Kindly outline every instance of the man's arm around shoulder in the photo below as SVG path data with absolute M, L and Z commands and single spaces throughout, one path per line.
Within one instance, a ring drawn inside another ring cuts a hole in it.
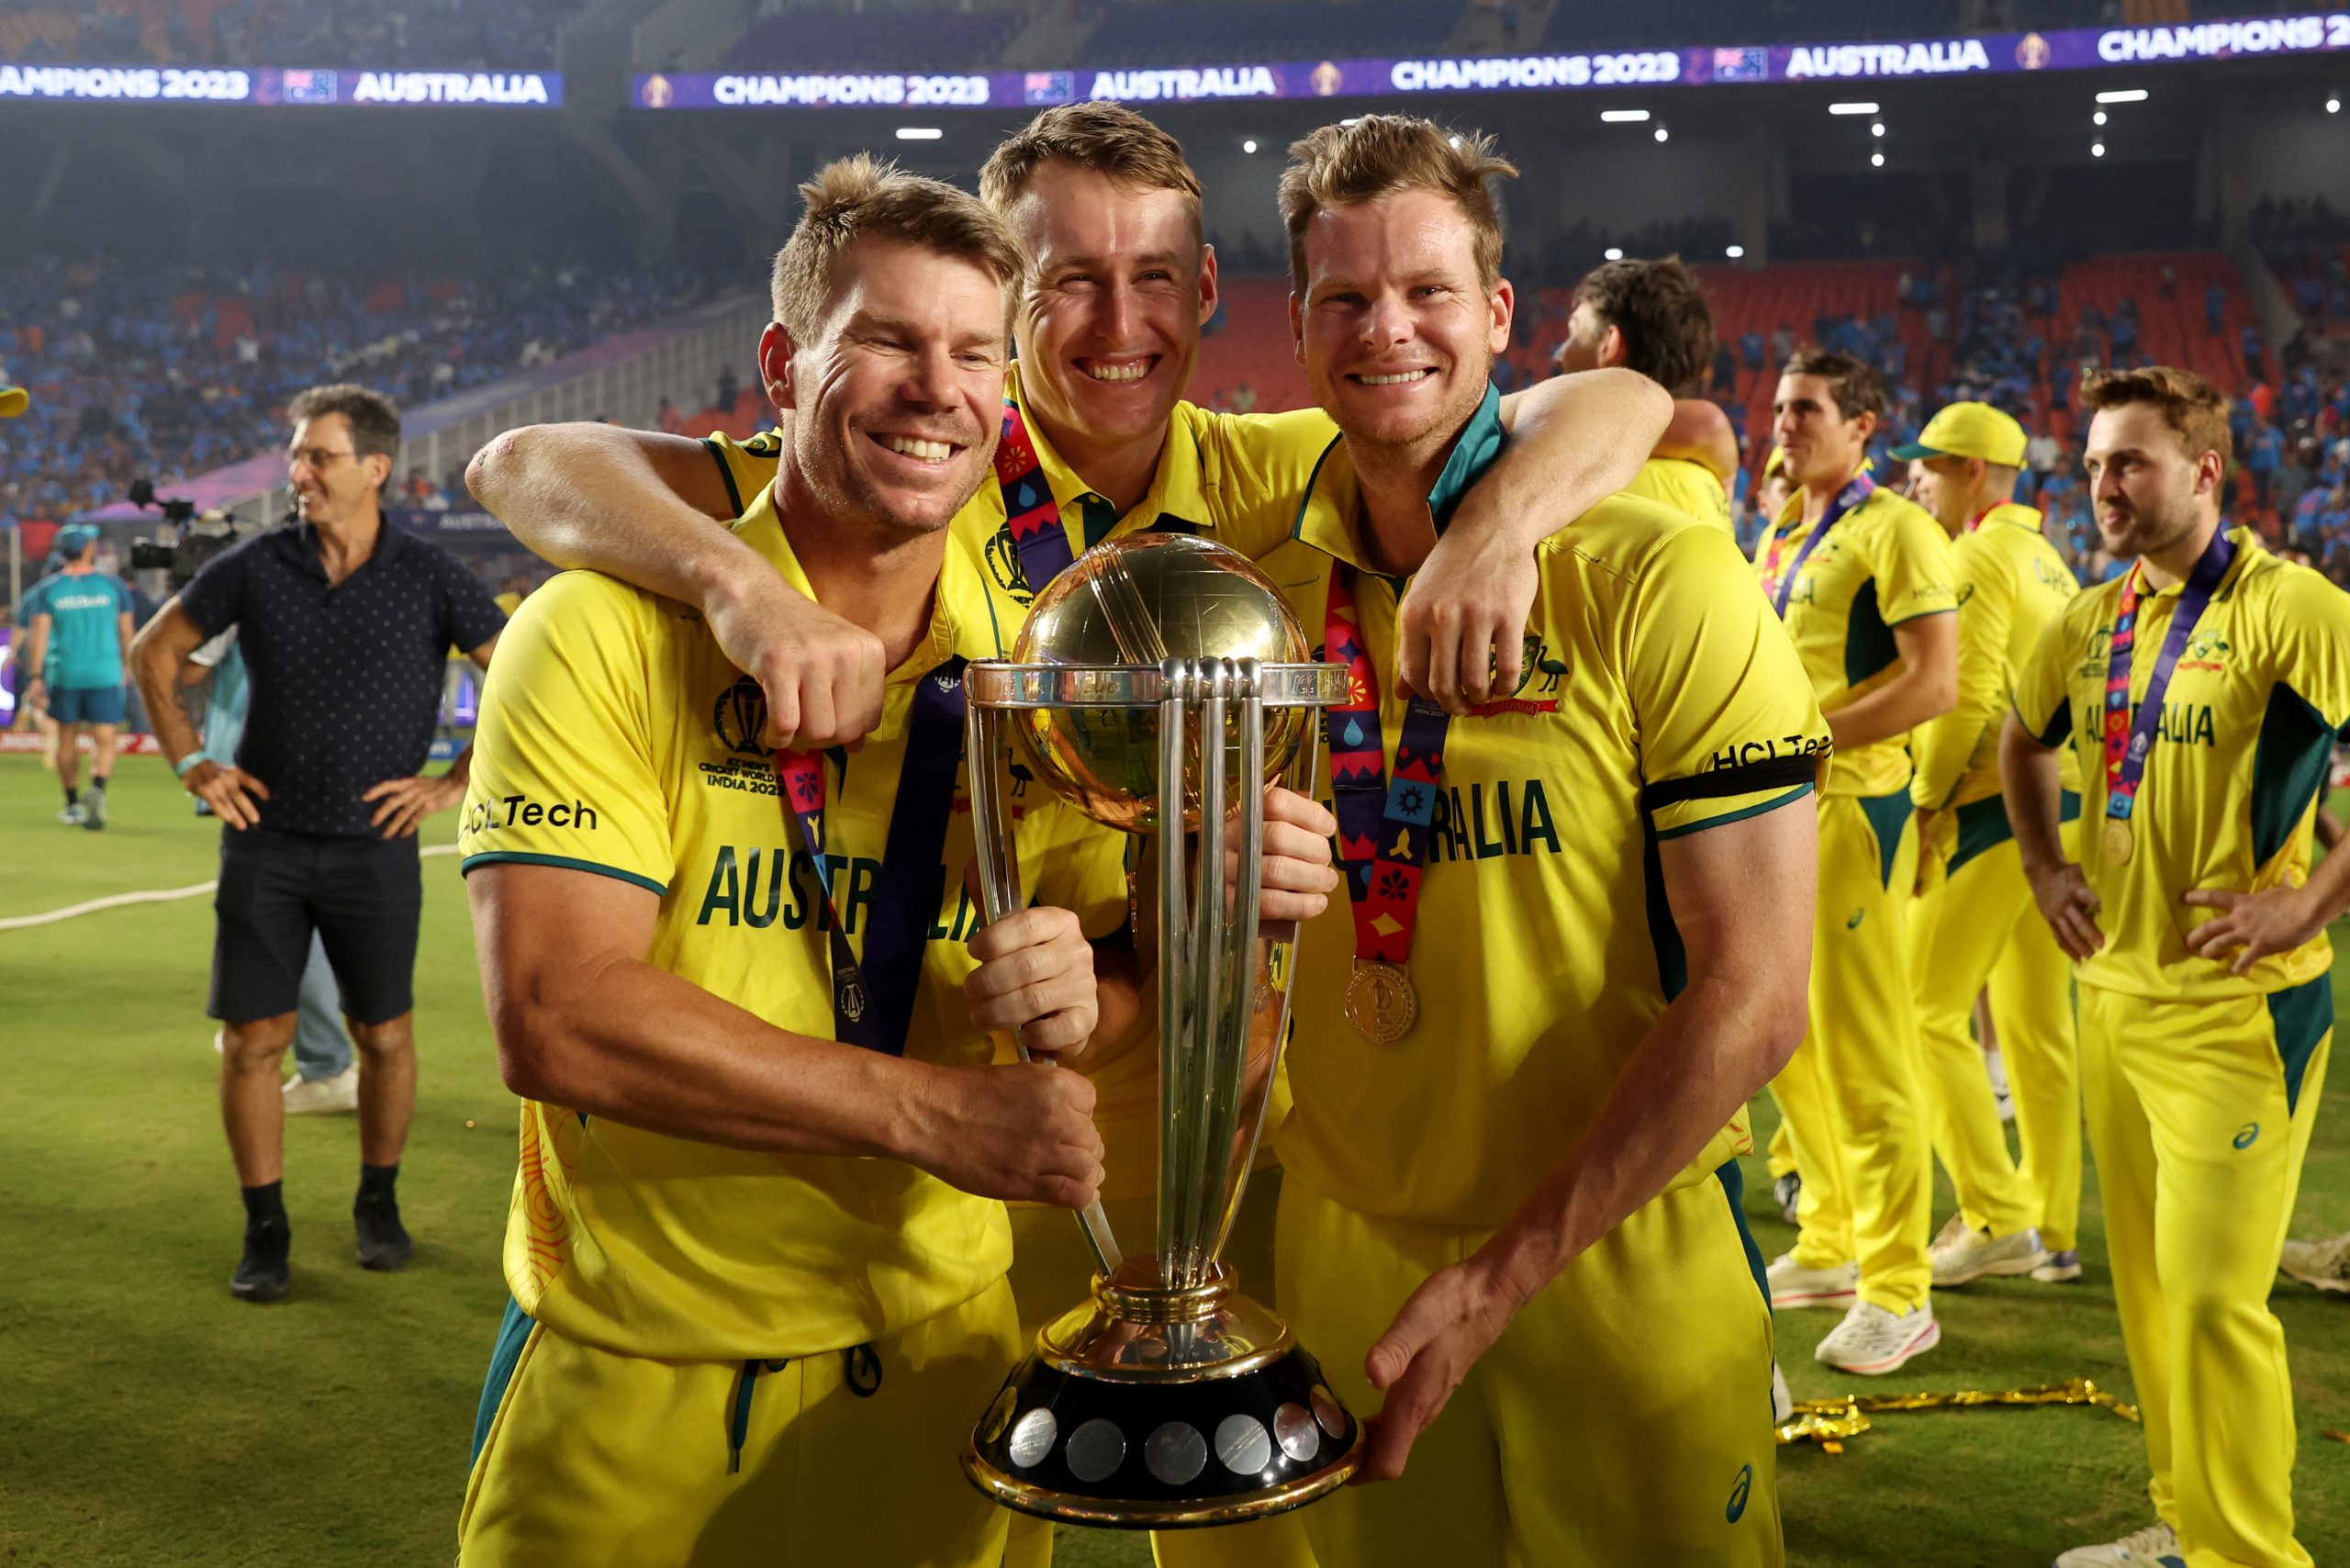
M 761 556 L 722 524 L 739 510 L 725 471 L 704 444 L 688 438 L 590 424 L 532 426 L 504 433 L 478 451 L 466 470 L 467 485 L 477 499 L 538 554 L 559 566 L 597 570 L 699 610 L 731 661 L 759 681 L 768 700 L 765 744 L 778 749 L 815 749 L 858 741 L 879 722 L 886 655 L 880 640 L 794 591 Z

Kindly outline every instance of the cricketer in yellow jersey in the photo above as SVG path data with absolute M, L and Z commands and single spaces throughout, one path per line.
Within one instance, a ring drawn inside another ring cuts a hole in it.
M 2312 823 L 2337 734 L 2350 719 L 2350 599 L 2311 570 L 2281 562 L 2219 513 L 2231 445 L 2225 398 L 2190 372 L 2150 366 L 2087 379 L 2087 470 L 2104 547 L 2133 568 L 2073 600 L 2020 674 L 2001 749 L 2005 798 L 2037 905 L 2074 962 L 2081 996 L 2082 1082 L 2122 1328 L 2146 1435 L 2156 1521 L 2131 1537 L 2064 1553 L 2059 1568 L 2090 1568 L 2166 1558 L 2194 1568 L 2300 1568 L 2312 1560 L 2294 1537 L 2290 1488 L 2296 1434 L 2283 1329 L 2267 1307 L 2333 1033 L 2327 921 L 2350 907 L 2350 856 L 2332 851 L 2311 868 Z M 2087 798 L 2076 862 L 2058 837 L 2060 750 L 2076 756 Z
M 1161 527 L 1204 534 L 1255 555 L 1285 538 L 1300 496 L 1334 430 L 1323 414 L 1231 417 L 1181 400 L 1215 294 L 1214 255 L 1200 242 L 1197 183 L 1170 137 L 1120 106 L 1090 103 L 1047 111 L 1001 147 L 981 176 L 982 196 L 1009 219 L 1031 263 L 1014 324 L 1021 364 L 1009 385 L 1074 554 L 1107 536 Z M 859 633 L 806 602 L 700 517 L 730 517 L 775 471 L 775 440 L 708 442 L 715 465 L 691 442 L 591 426 L 513 433 L 476 461 L 476 492 L 551 560 L 597 567 L 703 607 L 722 644 L 767 688 L 771 711 L 814 713 L 829 736 L 854 736 L 869 704 Z M 1465 646 L 1482 625 L 1503 626 L 1512 673 L 1523 654 L 1509 594 L 1529 594 L 1533 542 L 1632 476 L 1624 451 L 1645 451 L 1663 424 L 1661 402 L 1627 375 L 1551 382 L 1503 402 L 1517 443 L 1462 507 L 1459 525 L 1421 578 L 1418 668 L 1428 689 L 1457 694 L 1471 662 L 1482 678 L 1492 637 L 1473 655 L 1434 653 L 1438 630 Z M 1147 1027 L 1084 1063 L 1100 1093 L 1095 1118 L 1107 1146 L 1104 1204 L 1119 1235 L 1147 1234 L 1156 1124 L 1155 1044 Z M 1015 1205 L 1013 1286 L 1025 1325 L 1037 1327 L 1081 1294 L 1090 1263 L 1069 1216 Z M 1308 1562 L 1294 1519 L 1158 1537 L 1159 1561 L 1274 1567 Z M 956 520 L 998 584 L 1023 608 L 1032 593 L 998 486 L 988 485 Z M 1269 1283 L 1275 1176 L 1253 1182 L 1226 1256 L 1246 1278 Z M 1049 1557 L 1050 1531 L 1023 1518 L 1014 1520 L 1012 1562 L 1033 1565 Z
M 1562 374 L 1620 364 L 1650 377 L 1677 397 L 1674 423 L 1627 491 L 1661 503 L 1735 535 L 1725 479 L 1738 464 L 1737 443 L 1726 416 L 1711 402 L 1692 396 L 1712 360 L 1716 340 L 1710 311 L 1693 275 L 1676 257 L 1661 260 L 1624 259 L 1603 264 L 1578 282 L 1565 335 L 1554 353 L 1553 363 Z
M 1310 387 L 1344 432 L 1323 458 L 1290 546 L 1265 562 L 1331 657 L 1353 665 L 1364 710 L 1329 717 L 1322 787 L 1342 769 L 1341 847 L 1355 900 L 1306 924 L 1298 957 L 1276 1273 L 1280 1308 L 1372 1431 L 1362 1480 L 1301 1513 L 1325 1564 L 1781 1562 L 1770 1409 L 1771 1327 L 1755 1251 L 1740 1220 L 1734 1154 L 1748 1143 L 1740 1111 L 1801 1033 L 1803 931 L 1812 868 L 1810 796 L 1826 731 L 1793 653 L 1726 538 L 1649 501 L 1613 497 L 1544 543 L 1529 636 L 1539 655 L 1515 689 L 1449 720 L 1398 691 L 1397 617 L 1461 489 L 1505 445 L 1488 374 L 1511 321 L 1489 178 L 1510 172 L 1483 138 L 1377 115 L 1300 140 L 1281 188 L 1295 275 L 1292 319 Z M 1416 991 L 1416 1023 L 1377 1013 L 1356 991 L 1368 940 Z
M 1950 709 L 1957 689 L 1955 591 L 1949 538 L 1928 513 L 1867 478 L 1864 451 L 1884 407 L 1883 388 L 1870 367 L 1849 356 L 1807 348 L 1789 360 L 1776 390 L 1774 426 L 1796 493 L 1757 550 L 1763 589 L 1780 611 L 1837 741 L 1820 806 L 1818 892 L 1807 1042 L 1773 1084 L 1802 1176 L 1797 1244 L 1769 1268 L 1774 1306 L 1848 1305 L 1845 1317 L 1815 1350 L 1822 1362 L 1862 1374 L 1888 1373 L 1940 1340 L 1930 1300 L 1930 1170 L 1906 946 L 1915 873 L 1908 732 Z
M 2025 458 L 2026 432 L 2010 416 L 1985 403 L 1956 402 L 1935 413 L 1916 442 L 1891 454 L 1910 464 L 1910 495 L 1953 535 L 1959 609 L 1959 699 L 1953 710 L 1914 733 L 1912 799 L 1919 819 L 1920 870 L 1909 952 L 1933 1147 L 1951 1175 L 1960 1209 L 1932 1246 L 1934 1285 L 1959 1285 L 1987 1274 L 2076 1281 L 2081 1135 L 2074 1008 L 2068 965 L 2033 905 L 1998 788 L 1998 746 L 2017 670 L 2030 659 L 2045 627 L 2079 589 L 2075 575 L 2042 533 L 2041 513 L 2012 499 Z M 1975 999 L 1986 987 L 2013 1095 L 2023 1163 L 2011 1157 L 1982 1050 L 1969 1031 Z M 2079 816 L 2078 776 L 2068 756 L 2064 769 L 2065 822 Z
M 568 573 L 532 599 L 513 677 L 489 688 L 462 840 L 504 1072 L 527 1103 L 506 1271 L 514 1296 L 486 1393 L 460 1539 L 465 1562 L 875 1562 L 992 1564 L 1002 1558 L 1005 1516 L 964 1485 L 951 1460 L 976 1406 L 1018 1355 L 1002 1198 L 1083 1204 L 1099 1188 L 1091 1086 L 1079 1074 L 993 1061 L 1001 1031 L 1046 1054 L 1080 1047 L 1102 1022 L 1090 945 L 1125 924 L 1124 841 L 1041 800 L 1022 812 L 1016 848 L 1040 902 L 973 931 L 968 808 L 959 812 L 960 661 L 1005 650 L 998 595 L 948 522 L 985 477 L 999 428 L 1007 301 L 1021 262 L 1008 232 L 975 198 L 856 158 L 822 171 L 776 272 L 777 319 L 760 342 L 763 378 L 784 417 L 786 460 L 735 531 L 781 577 L 873 633 L 890 659 L 881 721 L 854 755 L 772 756 L 757 741 L 759 697 L 691 610 L 603 577 Z M 1330 884 L 1325 812 L 1274 790 L 1266 875 L 1270 917 L 1309 917 L 1325 901 L 1291 888 Z

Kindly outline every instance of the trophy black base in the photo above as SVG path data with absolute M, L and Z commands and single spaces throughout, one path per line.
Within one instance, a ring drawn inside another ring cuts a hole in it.
M 1237 1523 L 1298 1508 L 1346 1483 L 1361 1462 L 1363 1429 L 1331 1392 L 1315 1358 L 1291 1341 L 1285 1325 L 1263 1307 L 1225 1291 L 1220 1280 L 1200 1292 L 1125 1291 L 1097 1281 L 1094 1304 L 1069 1314 L 1039 1334 L 1036 1350 L 1013 1371 L 961 1457 L 972 1483 L 1007 1507 L 1057 1520 L 1109 1528 L 1162 1529 Z M 1169 1321 L 1168 1308 L 1187 1303 L 1206 1310 L 1187 1321 Z

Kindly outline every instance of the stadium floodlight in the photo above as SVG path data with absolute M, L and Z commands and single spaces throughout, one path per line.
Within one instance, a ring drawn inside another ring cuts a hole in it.
M 2148 99 L 2150 94 L 2146 89 L 2104 90 L 2096 94 L 2096 101 L 2102 105 L 2143 102 Z
M 2093 142 L 2090 150 L 2093 157 L 2101 158 L 2105 155 L 2106 148 L 2102 141 Z
M 2109 118 L 2106 112 L 2098 109 L 2093 116 L 2093 124 L 2097 126 L 2101 127 L 2107 124 Z
M 1244 140 L 1243 146 L 1244 153 L 1254 155 L 1259 148 L 1259 143 L 1254 138 Z
M 1627 109 L 1609 109 L 1602 111 L 1600 117 L 1604 123 L 1634 123 L 1646 122 L 1651 118 L 1651 111 L 1642 108 Z
M 1655 140 L 1661 144 L 1669 140 L 1669 132 L 1666 127 L 1660 125 L 1653 133 Z
M 1884 167 L 1886 161 L 1885 154 L 1881 151 L 1872 153 L 1871 162 L 1873 167 Z
M 1844 102 L 1829 105 L 1829 112 L 1833 116 L 1875 116 L 1881 107 L 1876 102 Z
M 1725 254 L 1729 260 L 1740 260 L 1743 258 L 1745 252 L 1742 245 L 1732 244 L 1727 247 Z
M 1872 136 L 1875 138 L 1882 138 L 1886 133 L 1886 127 L 1882 121 L 1872 123 L 1871 131 Z
M 2326 110 L 2329 114 L 2338 114 L 2342 106 L 2341 97 L 2337 96 L 2330 96 L 2325 105 Z
M 1605 260 L 1611 262 L 1622 261 L 1625 252 L 1619 247 L 1609 246 L 1603 252 Z
M 943 140 L 943 129 L 921 127 L 901 127 L 896 129 L 897 140 L 912 141 L 923 141 Z

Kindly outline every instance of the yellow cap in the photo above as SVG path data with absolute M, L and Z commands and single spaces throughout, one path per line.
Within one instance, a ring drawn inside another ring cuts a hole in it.
M 1771 449 L 1762 470 L 1762 477 L 1766 480 L 1780 475 L 1785 467 L 1785 448 L 1774 444 Z
M 24 388 L 11 386 L 0 386 L 0 419 L 13 419 L 24 413 L 29 405 L 29 395 Z
M 1987 404 L 1976 401 L 1962 401 L 1944 407 L 1930 419 L 1916 442 L 1894 448 L 1891 456 L 1905 461 L 1942 456 L 1977 458 L 2002 466 L 2021 468 L 2026 463 L 2027 435 L 2020 423 L 2009 415 Z

